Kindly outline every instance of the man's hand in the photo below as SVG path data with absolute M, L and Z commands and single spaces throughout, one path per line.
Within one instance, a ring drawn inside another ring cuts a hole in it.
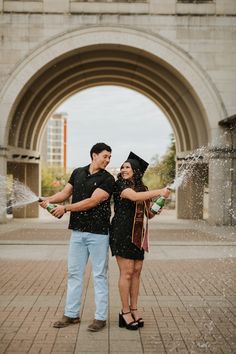
M 39 202 L 39 204 L 42 208 L 46 209 L 49 203 L 49 200 L 47 198 L 43 199 L 43 200 Z
M 59 205 L 57 207 L 52 210 L 51 214 L 56 217 L 59 218 L 61 218 L 66 212 L 65 206 Z

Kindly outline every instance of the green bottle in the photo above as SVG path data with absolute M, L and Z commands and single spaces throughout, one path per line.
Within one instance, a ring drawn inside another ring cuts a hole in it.
M 155 214 L 157 214 L 160 209 L 162 209 L 165 203 L 166 198 L 161 196 L 162 197 L 160 197 L 156 200 L 154 202 L 151 208 L 151 212 Z
M 53 209 L 57 207 L 57 205 L 56 204 L 48 203 L 47 208 L 46 208 L 48 212 L 50 212 L 51 213 Z
M 46 210 L 50 213 L 52 213 L 53 209 L 57 207 L 57 204 L 55 204 L 49 203 L 47 206 Z M 60 217 L 56 217 L 59 219 L 63 216 L 58 216 Z
M 46 208 L 47 211 L 51 214 L 53 209 L 57 207 L 57 204 L 48 203 L 47 207 Z M 39 197 L 38 201 L 41 202 L 44 200 L 40 198 Z M 58 217 L 59 220 L 62 216 L 59 216 L 61 217 Z

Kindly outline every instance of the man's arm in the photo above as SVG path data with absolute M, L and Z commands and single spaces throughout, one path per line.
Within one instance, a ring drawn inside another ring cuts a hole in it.
M 69 183 L 67 183 L 63 190 L 59 192 L 58 192 L 53 195 L 49 197 L 44 198 L 42 202 L 40 202 L 40 206 L 41 206 L 44 208 L 46 208 L 48 203 L 60 203 L 64 201 L 70 197 L 73 191 L 73 186 Z
M 87 198 L 79 202 L 67 205 L 66 208 L 67 211 L 85 211 L 90 209 L 96 206 L 109 198 L 109 193 L 100 188 L 97 188 L 93 193 L 90 198 Z
M 59 217 L 61 216 L 68 211 L 72 212 L 85 211 L 95 207 L 96 206 L 109 198 L 109 193 L 100 188 L 97 188 L 90 197 L 76 203 L 70 204 L 65 205 L 67 206 L 59 206 L 54 209 L 52 213 L 54 216 Z

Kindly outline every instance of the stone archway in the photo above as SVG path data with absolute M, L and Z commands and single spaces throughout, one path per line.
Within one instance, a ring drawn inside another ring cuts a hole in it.
M 34 162 L 36 167 L 39 154 L 40 140 L 45 122 L 55 108 L 64 100 L 71 95 L 80 90 L 98 85 L 118 85 L 131 88 L 151 98 L 165 113 L 169 119 L 176 137 L 177 149 L 177 154 L 181 156 L 203 145 L 214 144 L 219 138 L 218 121 L 227 115 L 224 108 L 221 98 L 206 74 L 192 58 L 173 44 L 159 36 L 127 28 L 113 27 L 92 27 L 90 28 L 66 33 L 45 44 L 33 52 L 17 67 L 1 93 L 1 104 L 4 115 L 4 128 L 0 133 L 0 138 L 7 151 L 3 166 L 7 161 L 25 164 Z M 199 207 L 194 213 L 190 212 L 191 208 L 180 208 L 183 201 L 179 198 L 179 210 L 185 211 L 178 216 L 189 218 L 200 218 L 202 212 Z M 198 189 L 189 196 L 189 203 L 195 204 L 196 195 L 199 191 L 199 181 L 192 184 L 192 188 L 196 185 Z

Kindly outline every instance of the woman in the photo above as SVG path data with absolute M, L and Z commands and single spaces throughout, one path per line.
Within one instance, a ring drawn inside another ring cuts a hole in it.
M 149 165 L 138 156 L 131 152 L 128 158 L 122 165 L 119 173 L 114 192 L 114 216 L 111 223 L 110 238 L 110 244 L 112 255 L 117 257 L 116 258 L 120 273 L 119 282 L 118 283 L 122 306 L 122 310 L 119 316 L 119 327 L 125 327 L 130 330 L 134 330 L 144 326 L 144 321 L 140 316 L 137 308 L 140 278 L 144 257 L 144 251 L 148 251 L 147 219 L 154 216 L 150 209 L 150 204 L 151 198 L 160 196 L 169 197 L 170 191 L 166 188 L 156 190 L 148 191 L 142 181 L 142 176 Z M 146 226 L 144 221 L 146 215 Z

